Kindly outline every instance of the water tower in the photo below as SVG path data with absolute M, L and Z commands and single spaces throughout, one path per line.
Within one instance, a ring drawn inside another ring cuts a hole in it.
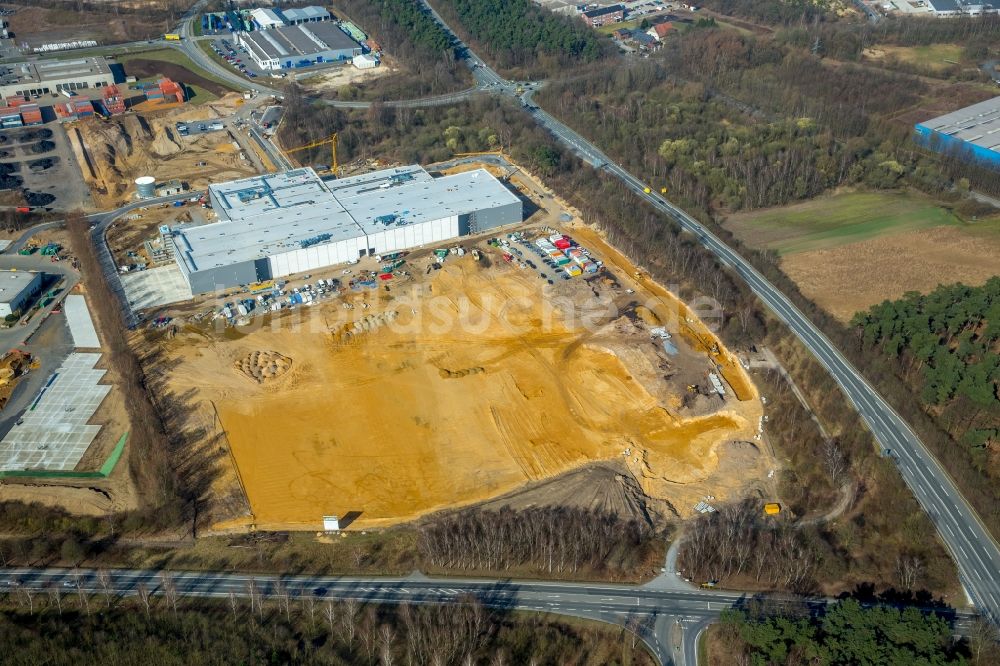
M 144 199 L 155 197 L 155 186 L 156 182 L 154 177 L 148 176 L 142 176 L 135 180 L 136 189 L 138 198 Z

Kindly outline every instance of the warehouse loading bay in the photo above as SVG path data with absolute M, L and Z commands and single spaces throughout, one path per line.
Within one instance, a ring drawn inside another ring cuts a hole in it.
M 597 506 L 642 519 L 642 514 L 689 517 L 713 504 L 756 490 L 770 498 L 776 462 L 765 441 L 762 401 L 744 368 L 691 309 L 636 268 L 571 209 L 522 171 L 513 175 L 490 165 L 465 165 L 445 172 L 484 167 L 507 182 L 524 201 L 524 223 L 392 255 L 374 257 L 148 310 L 136 343 L 154 346 L 164 392 L 185 398 L 183 428 L 223 447 L 215 479 L 217 530 L 281 529 L 321 531 L 324 516 L 341 516 L 341 528 L 364 529 L 393 525 L 439 510 L 489 502 Z

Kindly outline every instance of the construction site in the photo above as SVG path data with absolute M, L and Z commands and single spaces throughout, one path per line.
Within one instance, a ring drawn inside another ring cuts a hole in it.
M 776 462 L 762 439 L 762 403 L 745 370 L 689 308 L 635 267 L 565 205 L 548 201 L 520 175 L 509 186 L 530 203 L 528 220 L 518 226 L 451 240 L 443 247 L 391 253 L 248 287 L 245 295 L 216 293 L 161 312 L 142 340 L 158 344 L 165 392 L 186 396 L 184 429 L 201 429 L 229 453 L 217 473 L 217 496 L 246 498 L 216 516 L 216 529 L 322 529 L 323 516 L 339 515 L 344 529 L 389 526 L 441 510 L 518 496 L 521 503 L 585 503 L 637 517 L 686 517 L 755 488 L 765 494 Z
M 134 180 L 140 177 L 151 177 L 160 182 L 178 180 L 188 189 L 204 189 L 212 182 L 239 178 L 256 173 L 258 169 L 240 142 L 240 137 L 229 129 L 211 132 L 185 134 L 177 130 L 178 124 L 196 126 L 230 116 L 244 100 L 239 94 L 229 94 L 213 103 L 195 106 L 151 100 L 132 107 L 133 113 L 76 123 L 67 127 L 67 134 L 97 208 L 102 209 L 114 208 L 135 199 Z

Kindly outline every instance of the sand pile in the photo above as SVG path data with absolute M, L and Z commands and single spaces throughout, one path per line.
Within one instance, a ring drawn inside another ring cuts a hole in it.
M 388 311 L 383 313 L 371 314 L 366 316 L 358 320 L 343 325 L 339 330 L 334 333 L 334 337 L 337 342 L 348 343 L 358 336 L 376 330 L 395 320 L 398 316 L 398 311 Z
M 241 360 L 234 363 L 234 367 L 251 379 L 260 384 L 278 378 L 290 370 L 293 360 L 275 351 L 254 351 Z

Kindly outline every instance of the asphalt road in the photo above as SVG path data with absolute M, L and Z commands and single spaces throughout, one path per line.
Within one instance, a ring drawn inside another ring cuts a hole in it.
M 658 194 L 644 192 L 646 185 L 611 160 L 591 143 L 541 109 L 535 109 L 532 115 L 561 142 L 591 164 L 603 169 L 623 181 L 631 190 L 677 222 L 682 228 L 691 233 L 724 264 L 748 284 L 753 291 L 790 329 L 830 373 L 866 422 L 881 447 L 895 460 L 903 478 L 933 522 L 956 562 L 963 585 L 973 603 L 995 622 L 1000 623 L 1000 550 L 953 482 L 909 426 L 863 377 L 826 336 L 773 285 L 736 252 L 688 215 Z
M 980 612 L 1000 623 L 1000 550 L 942 468 L 911 429 L 809 319 L 735 251 L 662 196 L 644 191 L 646 185 L 607 157 L 597 147 L 541 109 L 533 108 L 530 90 L 520 97 L 535 119 L 559 141 L 596 168 L 604 169 L 692 234 L 724 264 L 747 283 L 757 296 L 792 330 L 836 380 L 871 429 L 881 447 L 895 459 L 903 477 L 933 521 L 957 563 L 963 585 Z M 697 633 L 723 609 L 746 601 L 743 595 L 698 591 L 689 592 L 588 584 L 490 582 L 475 581 L 367 580 L 313 577 L 290 577 L 283 579 L 297 596 L 308 594 L 389 602 L 448 603 L 463 593 L 475 593 L 491 606 L 562 613 L 621 623 L 630 615 L 645 620 L 643 635 L 663 664 L 675 659 L 694 664 Z M 394 102 L 402 107 L 452 103 L 484 90 L 517 97 L 516 84 L 503 79 L 454 36 L 478 84 L 475 89 L 432 98 Z M 184 573 L 173 577 L 179 593 L 220 597 L 247 592 L 248 577 L 232 574 Z M 171 45 L 184 51 L 194 62 L 226 79 L 265 94 L 281 94 L 273 89 L 235 76 L 218 66 L 190 40 Z M 63 570 L 27 571 L 0 571 L 0 584 L 17 576 L 30 586 L 75 584 L 71 574 Z M 112 589 L 123 594 L 131 593 L 140 582 L 155 583 L 156 572 L 124 572 L 111 573 Z M 103 233 L 114 218 L 136 207 L 183 197 L 141 201 L 113 212 L 91 215 L 104 252 Z M 671 646 L 670 636 L 676 634 L 666 617 L 687 627 L 678 649 Z M 94 590 L 102 589 L 95 572 L 81 572 L 79 584 Z M 183 21 L 179 33 L 190 36 L 190 23 L 201 7 L 198 2 Z M 267 588 L 274 585 L 275 578 L 256 576 L 256 583 Z M 333 105 L 364 108 L 368 102 L 325 102 Z M 130 311 L 126 320 L 135 323 Z
M 981 613 L 1000 624 L 1000 548 L 944 470 L 908 425 L 808 317 L 796 308 L 789 299 L 741 256 L 690 216 L 655 192 L 646 192 L 647 185 L 612 160 L 593 144 L 532 103 L 533 89 L 519 96 L 533 117 L 561 143 L 596 168 L 603 169 L 620 180 L 632 191 L 678 223 L 746 283 L 753 291 L 791 330 L 835 379 L 871 430 L 882 449 L 896 461 L 901 475 L 933 522 L 957 564 L 961 581 L 970 599 Z M 469 62 L 474 64 L 478 80 L 491 84 L 499 91 L 509 94 L 514 84 L 504 80 L 462 43 Z M 432 14 L 444 25 L 440 17 L 431 10 Z

